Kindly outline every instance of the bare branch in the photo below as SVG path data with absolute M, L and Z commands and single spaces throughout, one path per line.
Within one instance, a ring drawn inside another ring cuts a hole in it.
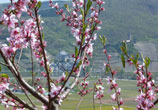
M 20 60 L 22 55 L 23 47 L 20 51 L 20 53 L 17 63 L 17 67 L 20 62 Z
M 24 90 L 25 95 L 30 102 L 33 106 L 33 107 L 37 107 L 35 105 L 30 98 L 27 93 L 25 89 L 21 88 Z
M 25 107 L 29 109 L 30 110 L 38 110 L 36 108 L 32 107 L 28 104 L 13 94 L 10 90 L 6 90 L 5 93 L 9 96 L 14 99 Z
M 61 95 L 62 98 L 65 99 L 69 93 L 74 87 L 77 83 L 78 81 L 78 77 L 79 79 L 80 73 L 83 65 L 83 61 L 79 68 L 79 72 L 75 78 L 74 81 L 70 86 L 70 87 L 65 90 Z M 86 52 L 84 52 L 83 60 L 85 58 Z
M 34 9 L 36 21 L 39 34 L 40 38 L 40 43 L 42 50 L 44 60 L 45 68 L 47 75 L 48 91 L 50 94 L 51 88 L 50 81 L 51 77 L 50 79 L 50 73 L 48 69 L 47 62 L 46 54 L 45 51 L 42 38 L 42 34 L 41 34 L 39 21 L 38 16 L 38 12 L 37 14 L 38 11 L 36 7 L 34 8 L 36 9 Z M 48 95 L 50 103 L 49 101 L 50 105 L 51 103 L 51 97 L 49 93 Z
M 30 55 L 31 53 L 31 57 L 32 69 L 32 85 L 34 88 L 34 65 L 33 56 L 31 43 L 30 41 L 30 53 L 31 51 Z
M 23 87 L 31 94 L 43 103 L 46 104 L 48 104 L 48 99 L 38 92 L 25 81 L 20 75 L 19 71 L 17 71 L 15 67 L 13 65 L 11 61 L 7 58 L 6 58 L 0 48 L 0 53 L 3 59 L 8 66 L 9 64 L 8 68 L 16 79 L 22 86 Z
M 0 62 L 1 66 L 2 65 L 7 67 L 10 66 L 4 63 Z

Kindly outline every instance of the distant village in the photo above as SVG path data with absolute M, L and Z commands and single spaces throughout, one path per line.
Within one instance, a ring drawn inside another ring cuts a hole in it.
M 61 75 L 64 71 L 68 71 L 68 73 L 71 69 L 74 61 L 74 57 L 73 59 L 70 54 L 69 54 L 65 51 L 60 51 L 56 56 L 54 62 L 49 65 L 52 67 L 53 67 L 53 76 L 57 77 L 61 76 Z
M 151 61 L 150 68 L 149 68 L 151 72 L 157 73 L 158 71 L 158 66 L 157 68 L 158 62 L 158 51 L 156 47 L 158 46 L 158 44 L 156 44 L 148 42 L 138 42 L 134 44 L 134 46 L 139 53 L 141 53 L 145 58 L 146 56 L 150 57 Z M 60 51 L 56 56 L 53 63 L 51 63 L 51 67 L 55 68 L 54 69 L 53 76 L 57 77 L 62 75 L 61 74 L 65 71 L 70 71 L 72 67 L 74 60 L 71 56 L 71 55 L 69 54 L 65 51 Z M 94 56 L 90 66 L 91 75 L 94 76 L 105 76 L 105 71 L 104 64 L 106 60 L 105 61 L 105 57 L 103 53 L 99 53 Z M 122 66 L 122 62 L 119 53 L 109 53 L 112 57 L 111 62 L 112 66 L 118 70 L 116 71 L 127 73 L 131 73 L 135 71 L 135 69 L 134 67 L 127 64 L 126 68 L 124 69 Z M 128 76 L 122 76 L 125 78 L 130 79 L 131 77 L 127 75 Z M 130 43 L 130 40 L 128 40 L 128 43 Z M 84 73 L 82 73 L 81 75 L 82 77 Z M 121 74 L 119 77 L 121 78 Z

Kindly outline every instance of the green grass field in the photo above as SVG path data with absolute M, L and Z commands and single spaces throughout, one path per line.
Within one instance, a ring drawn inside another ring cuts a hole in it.
M 118 80 L 120 81 L 117 81 L 122 90 L 121 95 L 124 101 L 123 107 L 121 107 L 125 109 L 123 110 L 135 110 L 136 104 L 135 99 L 138 93 L 137 92 L 136 81 Z M 65 100 L 64 101 L 60 107 L 60 110 L 75 110 L 75 109 L 78 104 L 80 98 L 79 95 L 78 96 L 76 92 L 73 92 L 72 95 L 71 95 Z M 102 101 L 102 110 L 112 110 L 112 106 L 116 106 L 116 103 L 111 101 L 110 94 L 111 96 L 112 92 L 108 92 L 108 87 L 106 83 L 106 81 L 104 81 L 104 86 L 105 88 L 104 93 L 105 91 L 105 96 Z M 94 95 L 90 94 L 84 97 L 83 98 L 81 104 L 79 108 L 79 110 L 93 110 L 93 96 Z M 41 108 L 42 104 L 41 104 L 32 96 L 30 96 L 32 100 L 39 109 L 37 110 L 42 110 Z M 95 100 L 95 110 L 100 110 L 100 105 L 98 100 Z M 24 101 L 29 102 L 23 94 L 17 94 L 17 96 L 22 98 Z M 1 110 L 5 110 L 1 104 L 0 109 Z M 92 85 L 93 81 L 94 80 L 91 80 L 92 83 L 89 84 Z M 158 108 L 154 108 L 153 110 L 157 110 Z
M 121 94 L 124 100 L 125 100 L 124 103 L 124 107 L 122 107 L 126 110 L 134 110 L 136 105 L 135 99 L 134 99 L 137 95 L 137 87 L 135 87 L 136 83 L 136 81 L 125 81 L 121 80 L 119 81 L 118 82 L 118 83 L 122 90 Z M 75 110 L 76 107 L 78 103 L 80 98 L 77 94 L 78 93 L 75 93 L 71 95 L 68 99 L 64 101 L 63 105 L 61 106 L 61 110 Z M 104 82 L 105 91 L 104 89 L 105 95 L 105 96 L 102 101 L 102 110 L 112 110 L 112 106 L 115 106 L 116 103 L 111 101 L 110 95 L 114 92 L 108 92 L 108 88 L 109 89 L 106 83 L 106 79 Z M 83 99 L 81 103 L 80 108 L 79 110 L 93 110 L 93 96 L 94 95 L 90 94 L 84 97 L 83 98 Z M 98 100 L 95 100 L 96 104 L 95 102 L 95 110 L 100 110 L 100 105 Z M 91 79 L 91 84 L 89 85 L 92 85 L 93 81 Z

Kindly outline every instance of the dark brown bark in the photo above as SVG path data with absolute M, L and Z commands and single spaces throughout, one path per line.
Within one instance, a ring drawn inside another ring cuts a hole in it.
M 59 110 L 59 105 L 56 101 L 52 101 L 50 105 L 49 103 L 50 108 L 49 106 L 50 109 L 47 110 Z

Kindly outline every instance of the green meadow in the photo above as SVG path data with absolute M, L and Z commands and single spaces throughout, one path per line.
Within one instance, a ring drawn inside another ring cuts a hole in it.
M 117 80 L 118 83 L 122 90 L 121 93 L 121 95 L 124 101 L 124 103 L 122 107 L 125 110 L 136 110 L 136 104 L 135 99 L 138 93 L 137 90 L 138 88 L 136 86 L 136 81 L 132 80 Z M 71 95 L 66 99 L 64 101 L 60 107 L 60 110 L 76 110 L 76 108 L 80 100 L 80 97 L 77 92 L 77 89 L 75 88 Z M 105 90 L 104 88 L 105 96 L 101 102 L 102 104 L 102 108 L 101 110 L 112 110 L 112 106 L 116 106 L 116 103 L 112 101 L 110 95 L 114 92 L 109 92 L 108 87 L 106 83 L 106 80 L 103 80 L 104 84 Z M 78 110 L 94 110 L 93 103 L 93 94 L 91 93 L 82 98 L 82 100 L 80 106 Z M 38 110 L 42 110 L 41 108 L 42 104 L 37 101 L 33 96 L 29 95 L 32 100 L 38 108 Z M 95 100 L 95 110 L 100 110 L 100 101 L 99 100 Z M 25 101 L 28 102 L 28 101 L 24 94 L 15 94 L 19 97 Z M 90 80 L 90 86 L 92 87 L 94 80 Z M 1 104 L 0 109 L 1 110 L 5 110 Z M 158 107 L 156 107 L 152 110 L 157 110 L 158 108 Z

